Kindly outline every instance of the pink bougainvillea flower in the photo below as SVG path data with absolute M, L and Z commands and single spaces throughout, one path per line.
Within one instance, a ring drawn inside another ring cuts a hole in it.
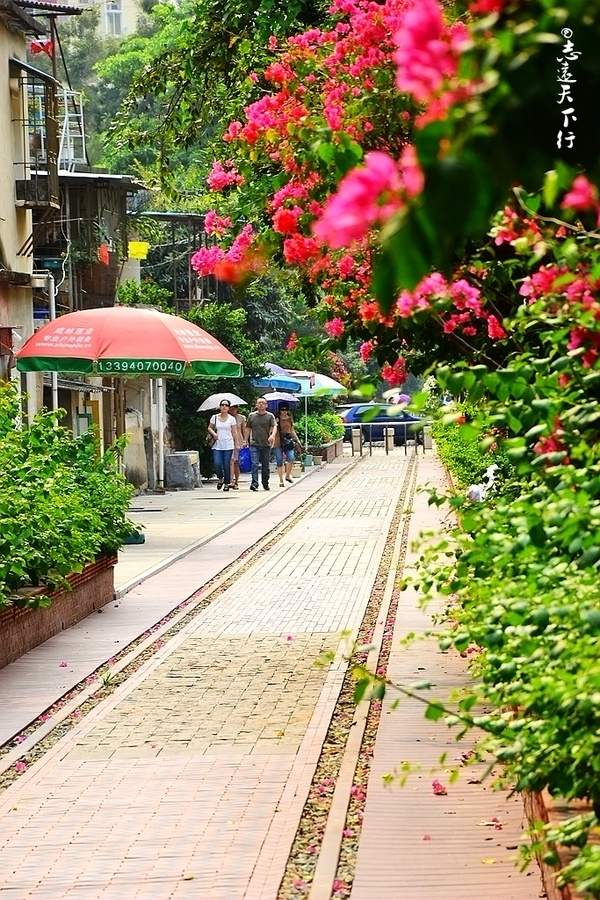
M 491 314 L 487 318 L 487 326 L 488 336 L 493 339 L 502 339 L 506 337 L 506 332 L 495 315 Z
M 424 175 L 417 158 L 415 147 L 410 144 L 404 147 L 400 157 L 400 168 L 405 189 L 408 196 L 412 197 L 420 194 L 424 187 Z
M 333 882 L 332 886 L 332 890 L 335 892 L 342 890 L 346 888 L 346 882 L 343 881 L 339 879 L 335 879 Z
M 232 220 L 228 217 L 220 217 L 215 210 L 209 210 L 205 215 L 204 224 L 205 230 L 207 234 L 220 236 L 233 226 Z
M 469 11 L 474 14 L 486 15 L 492 13 L 501 12 L 503 8 L 506 4 L 507 0 L 478 0 L 469 4 Z
M 230 142 L 236 140 L 239 136 L 241 132 L 243 127 L 242 123 L 238 121 L 235 121 L 230 123 L 226 131 L 223 135 L 223 141 Z
M 59 666 L 60 668 L 64 668 L 68 667 L 68 662 L 64 661 L 59 662 Z
M 307 883 L 304 879 L 300 878 L 296 878 L 293 883 L 293 887 L 298 890 L 301 890 L 307 887 Z
M 345 325 L 343 320 L 339 317 L 335 317 L 335 318 L 331 320 L 324 323 L 324 327 L 327 332 L 332 338 L 337 338 L 341 337 L 345 329 Z
M 233 164 L 230 160 L 225 162 L 226 169 L 221 162 L 217 160 L 214 163 L 210 174 L 207 179 L 207 183 L 211 190 L 216 191 L 221 191 L 226 187 L 235 184 L 242 184 L 244 180 L 243 176 L 239 175 Z
M 424 834 L 422 839 L 424 840 L 422 841 L 431 841 L 432 839 L 430 834 Z
M 560 205 L 562 209 L 569 208 L 581 211 L 596 210 L 598 207 L 598 192 L 594 185 L 584 176 L 580 175 L 575 178 L 569 192 L 564 197 Z
M 21 760 L 18 760 L 15 764 L 15 770 L 20 773 L 24 772 L 25 771 L 27 767 L 26 763 Z
M 392 366 L 385 364 L 381 371 L 381 376 L 392 388 L 403 384 L 407 381 L 406 361 L 402 358 L 398 358 Z
M 359 350 L 359 354 L 364 363 L 370 359 L 374 349 L 375 345 L 373 341 L 366 341 L 361 344 Z
M 190 261 L 193 269 L 201 277 L 213 274 L 218 263 L 221 262 L 225 255 L 223 249 L 215 245 L 210 247 L 202 247 L 193 254 Z
M 296 234 L 284 240 L 283 245 L 283 249 L 285 261 L 289 264 L 296 264 L 304 265 L 310 260 L 316 258 L 320 253 L 318 244 L 315 239 Z
M 428 101 L 439 91 L 445 79 L 454 76 L 457 70 L 460 47 L 466 41 L 467 32 L 465 27 L 446 28 L 443 23 L 441 6 L 434 0 L 419 0 L 405 15 L 400 28 L 394 37 L 399 50 L 393 55 L 398 67 L 396 83 L 401 92 L 411 94 L 420 102 Z
M 283 234 L 292 234 L 298 231 L 298 220 L 303 211 L 300 207 L 288 208 L 279 207 L 275 212 L 273 216 L 273 228 L 275 232 Z
M 432 780 L 432 790 L 435 795 L 447 795 L 447 788 L 437 779 Z
M 370 227 L 374 224 L 384 222 L 392 216 L 402 205 L 400 194 L 402 183 L 397 162 L 385 152 L 373 151 L 366 154 L 364 167 L 355 168 L 341 180 L 336 194 L 332 195 L 326 203 L 322 217 L 313 224 L 313 232 L 320 241 L 333 249 L 339 249 L 365 237 Z
M 288 642 L 292 642 L 294 640 L 294 636 L 290 634 L 289 633 L 286 637 L 286 641 Z

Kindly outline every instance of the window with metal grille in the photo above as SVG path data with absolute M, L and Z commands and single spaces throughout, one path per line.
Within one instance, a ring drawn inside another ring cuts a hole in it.
M 59 196 L 58 185 L 58 153 L 59 147 L 55 79 L 19 60 L 11 59 L 11 80 L 15 88 L 13 92 L 13 121 L 15 148 L 16 201 L 18 205 L 30 207 L 47 206 L 58 207 Z

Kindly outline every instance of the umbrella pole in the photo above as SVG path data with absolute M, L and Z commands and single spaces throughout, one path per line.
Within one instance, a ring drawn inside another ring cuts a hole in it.
M 47 273 L 47 278 L 49 305 L 49 319 L 53 321 L 56 317 L 56 286 L 54 277 L 51 273 Z M 54 371 L 51 374 L 52 396 L 52 408 L 54 412 L 59 408 L 58 391 L 58 372 Z M 54 419 L 55 427 L 58 427 L 58 420 Z
M 307 395 L 304 396 L 305 414 L 305 454 L 307 454 L 308 448 L 308 438 L 307 405 Z
M 164 451 L 165 410 L 165 403 L 164 380 L 160 377 L 157 381 L 157 396 L 158 418 L 158 487 L 162 490 L 164 487 L 165 466 Z

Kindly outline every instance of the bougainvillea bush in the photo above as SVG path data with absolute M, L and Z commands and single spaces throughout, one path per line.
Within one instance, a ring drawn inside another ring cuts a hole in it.
M 452 600 L 453 621 L 443 641 L 460 649 L 476 648 L 477 666 L 472 696 L 465 697 L 448 723 L 476 724 L 487 733 L 486 750 L 504 762 L 505 777 L 520 790 L 545 788 L 564 797 L 590 799 L 593 812 L 550 831 L 554 840 L 582 848 L 565 874 L 595 897 L 600 897 L 600 849 L 587 838 L 599 828 L 600 602 L 597 573 L 600 566 L 600 318 L 599 199 L 600 1 L 490 0 L 440 5 L 433 0 L 334 0 L 329 24 L 272 47 L 273 63 L 255 78 L 257 95 L 242 120 L 228 125 L 209 183 L 230 221 L 217 221 L 219 242 L 193 256 L 196 271 L 239 282 L 263 268 L 273 253 L 303 270 L 334 348 L 357 344 L 363 360 L 377 360 L 389 385 L 402 385 L 407 371 L 435 373 L 442 391 L 459 397 L 474 411 L 470 427 L 484 434 L 483 455 L 495 444 L 509 462 L 505 490 L 484 504 L 432 495 L 432 502 L 451 502 L 461 527 L 423 562 L 423 593 L 444 593 Z M 479 701 L 493 711 L 472 721 L 469 710 Z M 433 704 L 428 715 L 442 715 L 441 706 Z

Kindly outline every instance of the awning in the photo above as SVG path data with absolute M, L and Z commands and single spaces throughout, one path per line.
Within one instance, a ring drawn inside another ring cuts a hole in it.
M 94 384 L 81 380 L 70 379 L 57 377 L 57 387 L 62 390 L 68 390 L 73 392 L 94 393 L 113 392 L 115 387 Z M 44 373 L 44 386 L 52 387 L 52 382 L 51 373 Z

